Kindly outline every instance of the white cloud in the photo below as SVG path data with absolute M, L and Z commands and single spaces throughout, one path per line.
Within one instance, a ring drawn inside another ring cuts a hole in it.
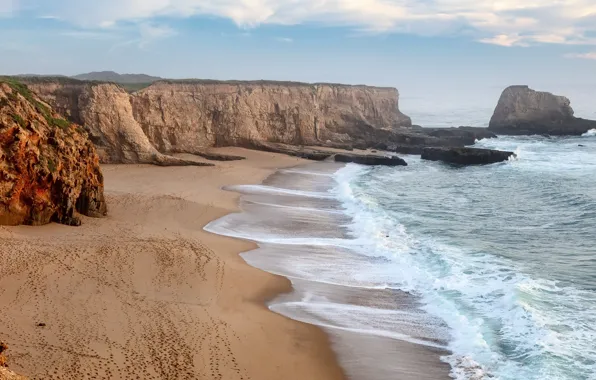
M 187 17 L 195 15 L 208 15 L 226 18 L 245 28 L 255 27 L 261 24 L 275 24 L 288 25 L 306 23 L 349 27 L 362 32 L 376 33 L 395 32 L 425 35 L 454 34 L 464 32 L 480 42 L 505 46 L 525 46 L 535 44 L 596 44 L 596 38 L 588 37 L 596 33 L 596 5 L 594 0 L 423 0 L 101 0 L 19 0 L 43 14 L 51 14 L 78 26 L 90 28 L 97 27 L 109 28 L 122 22 L 149 22 L 156 17 Z M 0 10 L 9 3 L 13 9 L 15 0 L 0 0 Z
M 523 42 L 523 38 L 516 34 L 512 35 L 501 34 L 493 37 L 480 39 L 479 42 L 496 45 L 508 47 L 515 46 L 527 46 Z
M 290 43 L 292 43 L 294 40 L 290 38 L 284 37 L 276 37 L 275 40 L 279 42 Z
M 596 60 L 596 50 L 595 52 L 581 53 L 577 53 L 569 54 L 565 55 L 566 58 L 585 59 L 592 60 Z

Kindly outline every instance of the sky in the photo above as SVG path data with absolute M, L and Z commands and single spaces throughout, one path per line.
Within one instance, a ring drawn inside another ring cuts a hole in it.
M 440 108 L 493 107 L 504 87 L 514 84 L 527 84 L 534 88 L 566 95 L 581 112 L 596 115 L 596 0 L 168 0 L 0 0 L 0 74 L 21 74 L 28 73 L 73 75 L 90 71 L 111 70 L 123 73 L 143 73 L 172 78 L 261 79 L 379 85 L 397 87 L 400 91 L 403 105 L 416 113 L 431 105 Z

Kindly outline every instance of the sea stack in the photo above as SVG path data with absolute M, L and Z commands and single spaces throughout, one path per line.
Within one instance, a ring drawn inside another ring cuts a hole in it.
M 526 86 L 510 86 L 503 91 L 490 122 L 489 130 L 497 134 L 512 135 L 581 135 L 592 129 L 596 128 L 596 121 L 582 119 L 574 117 L 574 112 L 570 105 L 570 100 L 563 96 L 559 96 L 546 92 L 535 91 Z
M 70 225 L 80 225 L 80 219 L 75 216 L 75 210 L 82 214 L 93 217 L 106 216 L 107 210 L 103 192 L 103 178 L 95 148 L 83 128 L 62 118 L 36 96 L 24 85 L 16 81 L 0 79 L 0 225 L 41 225 L 54 222 Z

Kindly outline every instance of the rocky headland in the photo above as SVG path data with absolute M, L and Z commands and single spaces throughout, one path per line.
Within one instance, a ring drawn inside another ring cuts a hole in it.
M 563 96 L 559 96 L 546 92 L 535 91 L 526 86 L 510 86 L 503 91 L 489 124 L 489 130 L 497 134 L 512 135 L 581 135 L 596 127 L 596 121 L 588 120 L 575 117 L 569 99 Z
M 429 146 L 462 146 L 473 144 L 477 139 L 495 135 L 481 128 L 453 128 L 447 131 L 412 126 L 411 119 L 399 110 L 399 91 L 394 88 L 329 84 L 311 84 L 291 82 L 256 81 L 251 82 L 194 80 L 164 80 L 155 82 L 137 91 L 131 92 L 116 84 L 81 81 L 69 78 L 24 78 L 32 89 L 42 98 L 68 119 L 85 126 L 98 149 L 102 163 L 163 163 L 176 164 L 176 159 L 169 155 L 176 153 L 206 154 L 206 149 L 213 147 L 236 146 L 268 150 L 267 144 L 284 144 L 288 146 L 312 146 L 350 150 L 369 148 L 394 152 L 420 154 L 423 148 Z
M 55 222 L 71 225 L 80 225 L 80 220 L 75 216 L 75 211 L 91 217 L 101 217 L 106 215 L 107 209 L 103 192 L 103 177 L 95 147 L 82 127 L 64 119 L 20 82 L 0 79 L 0 225 L 40 225 Z

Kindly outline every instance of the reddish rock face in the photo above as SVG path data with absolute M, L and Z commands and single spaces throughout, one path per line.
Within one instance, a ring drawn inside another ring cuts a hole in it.
M 42 225 L 53 221 L 70 225 L 79 225 L 80 221 L 74 214 L 75 210 L 87 216 L 101 217 L 106 215 L 107 209 L 103 193 L 103 178 L 95 148 L 82 128 L 61 118 L 45 103 L 38 98 L 23 84 L 9 80 L 0 80 L 0 225 L 17 225 L 21 224 Z

